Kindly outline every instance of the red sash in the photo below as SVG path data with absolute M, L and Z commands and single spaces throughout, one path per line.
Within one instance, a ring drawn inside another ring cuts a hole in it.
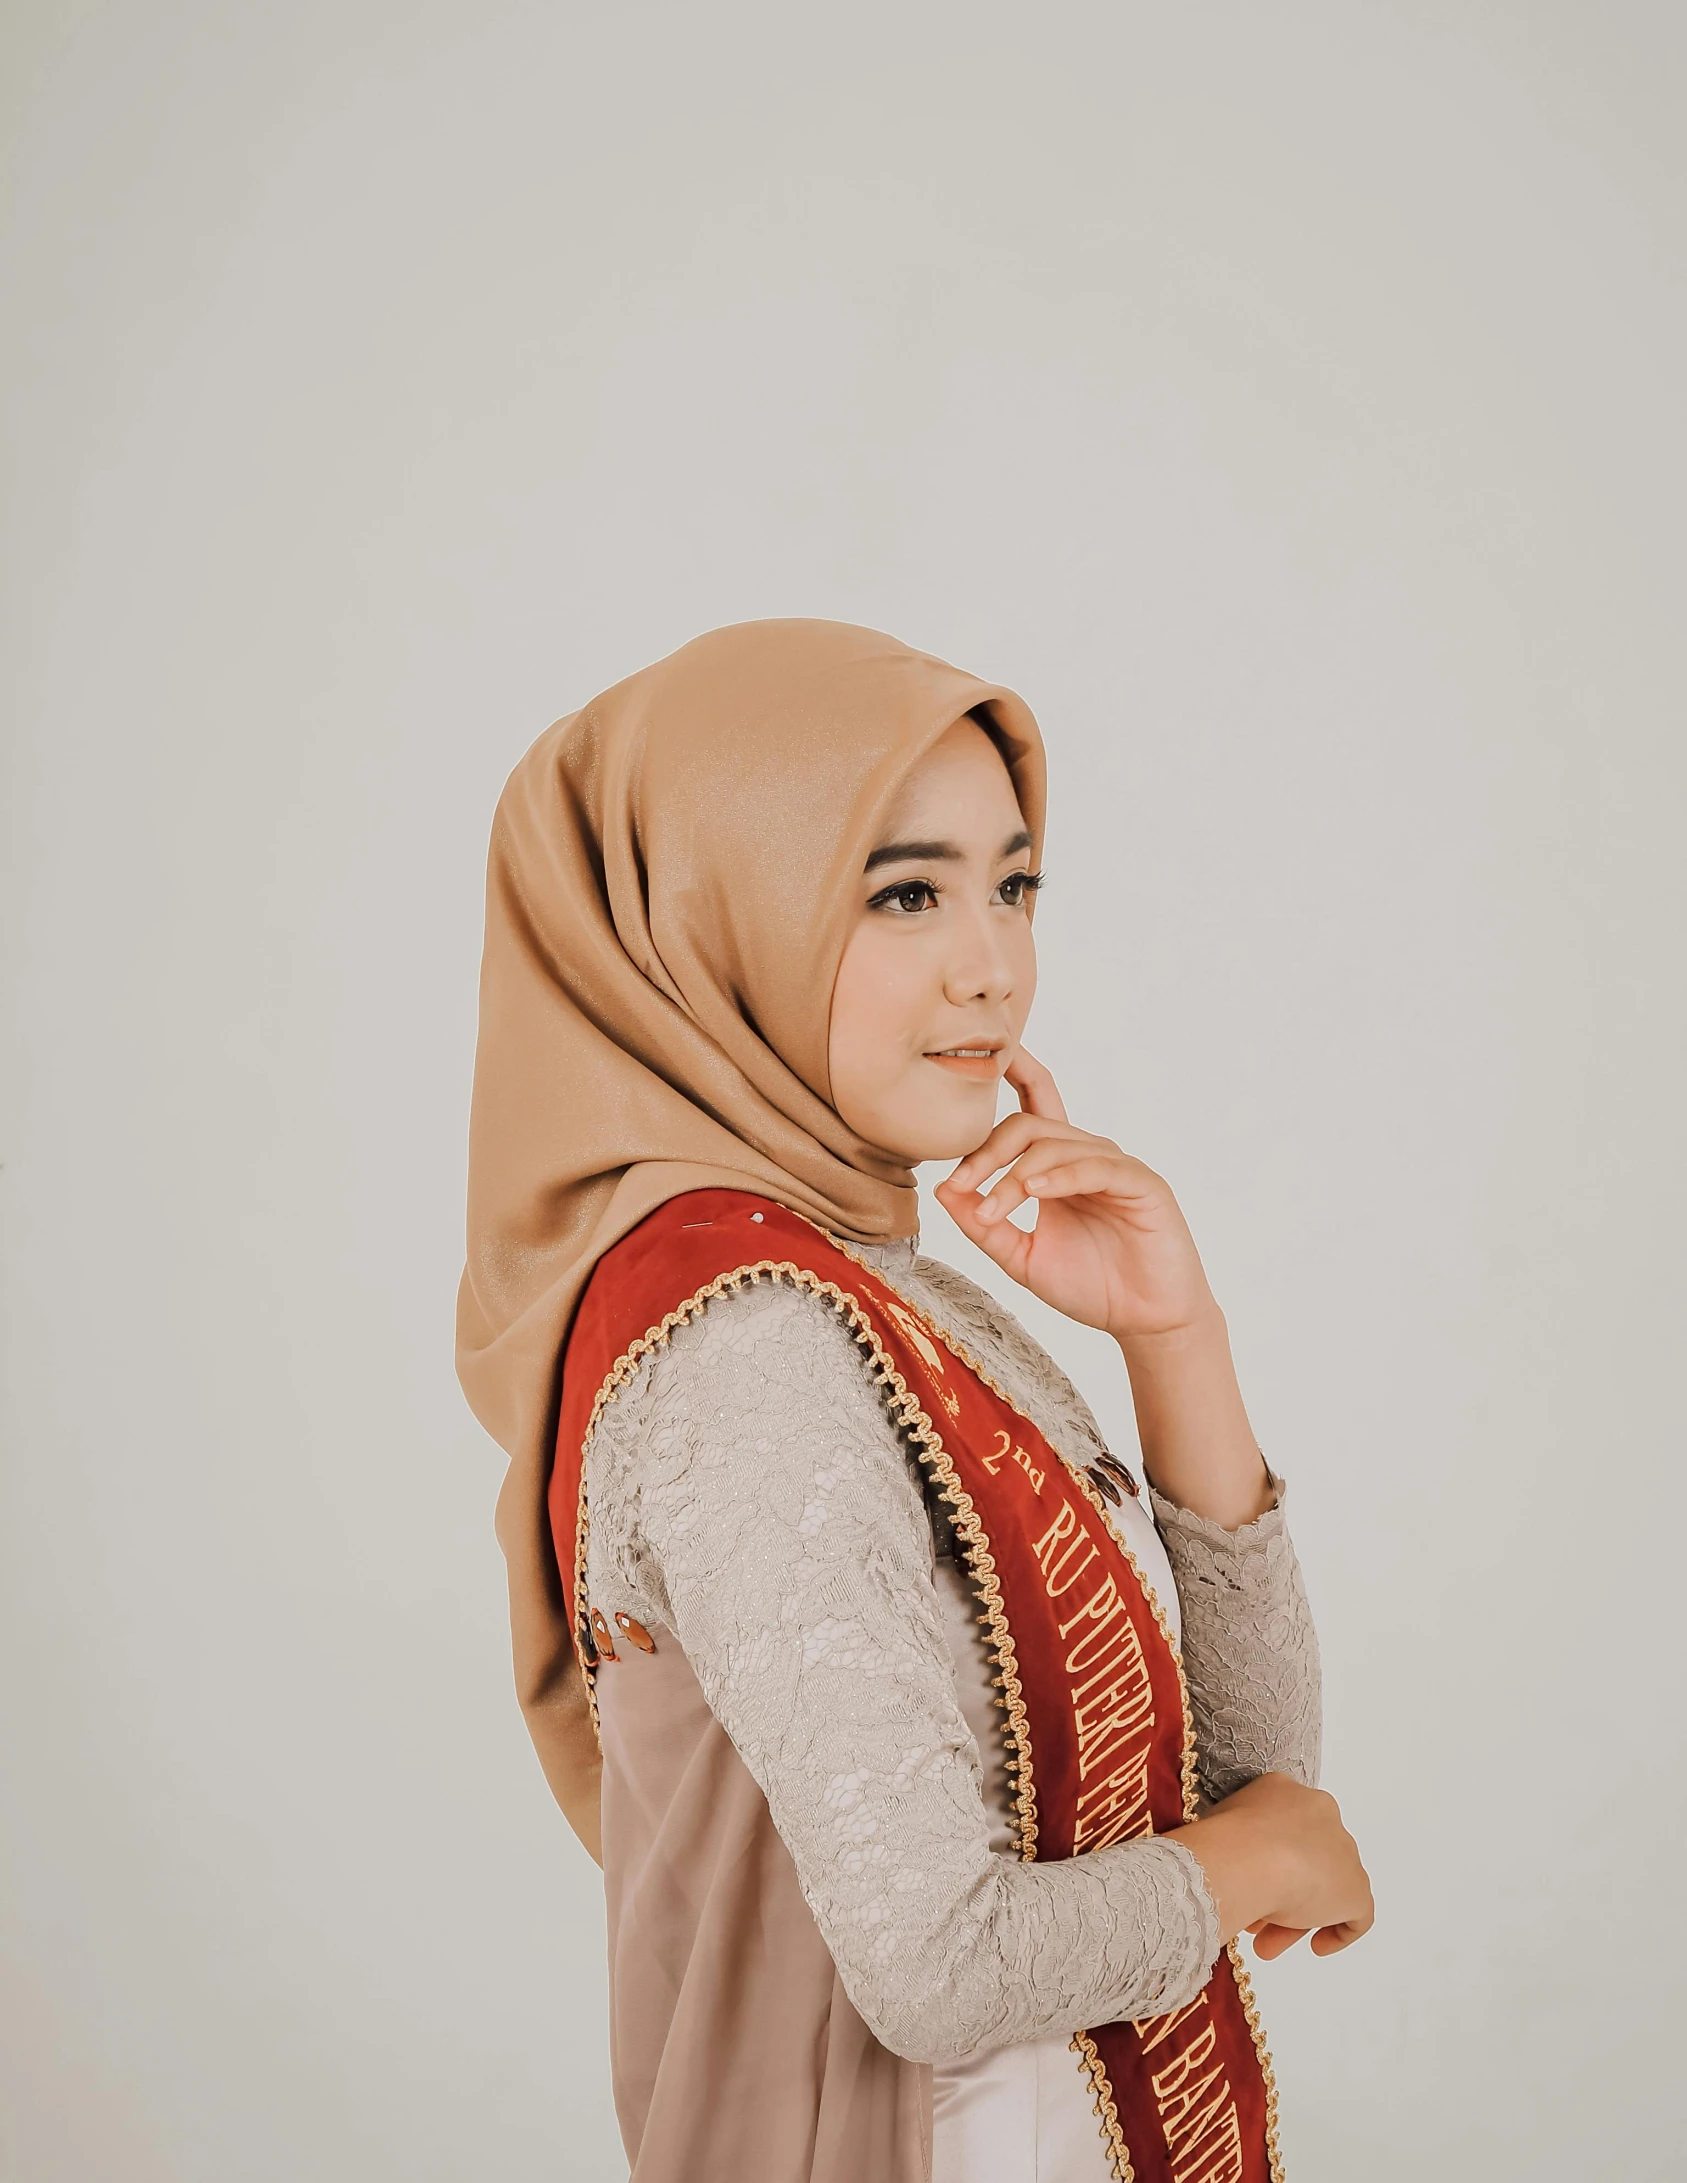
M 599 1414 L 652 1350 L 720 1293 L 756 1279 L 779 1279 L 826 1298 L 862 1345 L 917 1456 L 946 1502 L 976 1585 L 1003 1694 L 1019 1853 L 1028 1860 L 1064 1858 L 1177 1827 L 1195 1815 L 1193 1734 L 1181 1665 L 1162 1614 L 1089 1475 L 1070 1469 L 974 1361 L 862 1263 L 790 1210 L 741 1192 L 707 1189 L 669 1200 L 599 1261 L 568 1342 L 550 1509 L 570 1620 L 588 1687 L 621 1645 L 649 1643 L 648 1632 L 587 1599 L 583 1452 Z M 1184 2008 L 1153 2019 L 1097 2027 L 1075 2037 L 1119 2183 L 1281 2183 L 1273 2076 L 1240 1952 L 1232 1942 L 1200 1996 Z

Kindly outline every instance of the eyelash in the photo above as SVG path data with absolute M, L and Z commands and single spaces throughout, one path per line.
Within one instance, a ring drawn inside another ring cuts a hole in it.
M 934 906 L 942 891 L 936 883 L 921 879 L 900 882 L 882 890 L 869 899 L 868 908 L 889 910 L 898 903 L 898 898 L 912 895 L 930 898 L 916 907 L 903 901 L 897 914 L 922 914 Z M 1018 884 L 1019 894 L 1015 900 L 1000 905 L 1011 908 L 1021 907 L 1042 888 L 1046 876 L 1040 872 L 1011 872 L 999 885 L 998 889 Z

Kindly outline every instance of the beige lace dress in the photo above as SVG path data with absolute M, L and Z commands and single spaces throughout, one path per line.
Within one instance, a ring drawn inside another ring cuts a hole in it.
M 650 1630 L 657 1657 L 599 1669 L 616 2094 L 637 2178 L 713 2172 L 695 2129 L 700 2092 L 682 2068 L 687 2024 L 731 2008 L 732 1971 L 705 1965 L 696 1932 L 655 1973 L 662 2036 L 615 2005 L 616 1972 L 636 1949 L 641 1995 L 669 1938 L 639 1925 L 640 1878 L 652 1802 L 687 1796 L 686 1881 L 744 1841 L 744 1800 L 763 1797 L 814 1927 L 869 2038 L 854 2077 L 869 2079 L 873 2045 L 930 2070 L 930 2170 L 937 2183 L 1103 2183 L 1110 2172 L 1071 2034 L 1094 2023 L 1157 2014 L 1194 1997 L 1218 1952 L 1217 1919 L 1197 1862 L 1179 1843 L 1150 1838 L 1063 1862 L 1025 1865 L 1012 1856 L 1000 1721 L 965 1570 L 856 1346 L 831 1310 L 793 1287 L 730 1291 L 653 1353 L 602 1416 L 586 1455 L 590 1596 Z M 1320 1726 L 1317 1644 L 1279 1493 L 1275 1508 L 1233 1533 L 1157 1497 L 1127 1503 L 1115 1518 L 1180 1638 L 1208 1799 L 1270 1769 L 1316 1780 Z M 908 1242 L 862 1253 L 899 1292 L 974 1352 L 1067 1464 L 1081 1469 L 1102 1445 L 1093 1416 L 1057 1366 L 994 1299 Z M 764 2183 L 830 2173 L 797 2112 L 766 2117 Z M 703 1703 L 725 1737 L 692 1743 Z M 839 2039 L 793 2032 L 793 2073 L 808 2069 L 806 2038 Z M 747 1883 L 731 1916 L 755 1917 L 756 1886 Z M 653 1741 L 685 1754 L 665 1777 Z

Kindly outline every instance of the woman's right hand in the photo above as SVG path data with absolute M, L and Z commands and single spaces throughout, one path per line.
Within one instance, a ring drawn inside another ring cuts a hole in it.
M 1278 1956 L 1311 1930 L 1313 1953 L 1327 1956 L 1363 1936 L 1375 1919 L 1371 1889 L 1354 1840 L 1343 1825 L 1335 1798 L 1323 1791 L 1306 1787 L 1284 1774 L 1269 1773 L 1253 1780 L 1213 1807 L 1206 1817 L 1171 1832 L 1167 1838 L 1182 1841 L 1201 1863 L 1219 1914 L 1223 1941 L 1246 1929 L 1255 1935 L 1255 1953 L 1262 1958 Z

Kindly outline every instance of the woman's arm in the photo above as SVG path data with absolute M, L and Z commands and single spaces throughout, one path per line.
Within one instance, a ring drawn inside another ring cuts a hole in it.
M 1292 1799 L 1317 1776 L 1318 1664 L 1305 1598 L 1276 1503 L 1278 1487 L 1257 1447 L 1236 1380 L 1226 1327 L 1178 1203 L 1165 1181 L 1112 1142 L 1071 1125 L 1050 1072 L 1021 1049 L 1006 1072 L 1022 1103 L 937 1190 L 962 1231 L 1019 1282 L 1068 1315 L 1117 1338 L 1129 1370 L 1143 1456 L 1185 1615 L 1184 1648 L 1208 1795 L 1234 1797 L 1239 1786 L 1264 1775 Z M 1274 1860 L 1273 1826 L 1292 1817 L 1282 1795 L 1262 1783 L 1209 1839 L 1226 1866 L 1226 1884 L 1213 1890 L 1227 1908 L 1294 1887 Z M 1369 1887 L 1338 1818 L 1304 1838 L 1326 1862 L 1338 1911 L 1314 1945 L 1322 1954 L 1356 1937 L 1370 1925 Z M 1020 1230 L 1008 1216 L 1027 1202 L 1038 1207 L 1035 1228 Z M 1241 1924 L 1277 1923 L 1273 1914 L 1250 1911 Z M 1199 1826 L 1180 1833 L 1200 1855 Z
M 938 1188 L 937 1196 L 967 1236 L 1018 1282 L 1068 1316 L 1107 1331 L 1118 1341 L 1129 1370 L 1146 1475 L 1167 1498 L 1230 1529 L 1249 1522 L 1270 1507 L 1275 1487 L 1249 1424 L 1231 1359 L 1227 1328 L 1177 1200 L 1163 1179 L 1110 1141 L 1071 1125 L 1050 1071 L 1020 1048 L 1006 1072 L 1022 1103 Z M 1019 1229 L 1009 1216 L 1029 1202 L 1038 1208 L 1035 1228 Z
M 1309 1788 L 1318 1784 L 1321 1747 L 1321 1678 L 1317 1640 L 1304 1585 L 1285 1518 L 1280 1480 L 1274 1505 L 1256 1519 L 1232 1531 L 1150 1490 L 1151 1503 L 1177 1584 L 1182 1620 L 1181 1647 L 1194 1722 L 1201 1789 L 1206 1802 L 1215 1803 L 1262 1774 L 1279 1773 Z
M 901 1443 L 850 1333 L 820 1300 L 788 1288 L 757 1288 L 724 1295 L 647 1362 L 639 1383 L 605 1412 L 587 1462 L 594 1523 L 621 1524 L 605 1497 L 635 1506 L 640 1552 L 656 1564 L 671 1623 L 708 1700 L 762 1790 L 850 1998 L 881 2042 L 910 2059 L 939 2061 L 1100 2022 L 1154 2015 L 1192 2000 L 1206 1979 L 1221 1936 L 1197 1853 L 1170 1839 L 1123 1844 L 1071 1861 L 1029 1865 L 990 1852 L 976 1745 L 961 1713 L 932 1570 L 928 1522 Z
M 1129 1373 L 1145 1475 L 1162 1496 L 1192 1513 L 1232 1531 L 1260 1516 L 1274 1504 L 1275 1483 L 1259 1449 L 1245 1409 L 1231 1355 L 1227 1324 L 1211 1293 L 1195 1299 L 1187 1322 L 1149 1331 L 1115 1330 Z
M 1194 1718 L 1200 1780 L 1205 1802 L 1215 1802 L 1252 1778 L 1276 1771 L 1310 1787 L 1318 1780 L 1321 1718 L 1319 1653 L 1310 1611 L 1284 1510 L 1282 1481 L 1272 1478 L 1272 1506 L 1236 1529 L 1228 1529 L 1150 1487 L 1149 1500 L 1170 1563 L 1181 1610 L 1181 1649 Z M 984 1360 L 1009 1394 L 1068 1460 L 1082 1468 L 1104 1446 L 1092 1415 L 1060 1368 L 1011 1313 L 978 1286 L 939 1261 L 921 1260 L 906 1281 L 906 1293 L 943 1328 Z
M 1203 1793 L 1213 1803 L 1261 1774 L 1280 1772 L 1309 1787 L 1317 1783 L 1321 1745 L 1321 1679 L 1316 1637 L 1297 1560 L 1282 1515 L 1282 1488 L 1258 1450 L 1234 1370 L 1226 1323 L 1215 1301 L 1206 1301 L 1185 1325 L 1154 1333 L 1121 1335 L 1154 1513 L 1176 1577 L 1183 1618 L 1182 1648 L 1194 1714 Z

